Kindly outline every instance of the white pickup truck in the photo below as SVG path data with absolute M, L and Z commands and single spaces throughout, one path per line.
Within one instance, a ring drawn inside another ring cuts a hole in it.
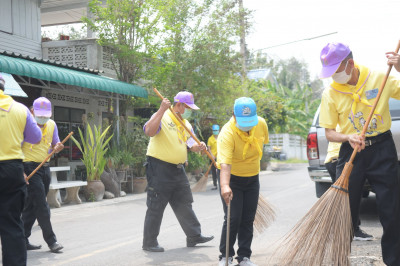
M 325 167 L 324 163 L 327 151 L 328 142 L 325 136 L 325 128 L 319 127 L 319 113 L 320 109 L 318 108 L 313 120 L 307 139 L 307 153 L 309 164 L 308 170 L 311 180 L 315 182 L 316 194 L 317 198 L 321 197 L 332 184 L 331 179 L 327 170 Z M 389 104 L 390 113 L 392 118 L 392 124 L 391 129 L 397 150 L 400 166 L 400 100 L 390 99 Z M 366 181 L 364 189 L 363 196 L 367 197 L 372 189 Z

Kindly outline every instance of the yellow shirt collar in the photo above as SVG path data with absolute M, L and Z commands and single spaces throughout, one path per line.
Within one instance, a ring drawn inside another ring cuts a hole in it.
M 7 112 L 9 111 L 14 101 L 11 96 L 5 95 L 4 96 L 4 91 L 0 90 L 0 109 L 2 109 Z

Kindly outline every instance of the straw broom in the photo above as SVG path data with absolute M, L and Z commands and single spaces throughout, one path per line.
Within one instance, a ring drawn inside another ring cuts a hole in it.
M 260 194 L 259 197 L 257 209 L 254 222 L 254 227 L 256 235 L 260 235 L 271 225 L 273 221 L 275 221 L 276 216 L 275 207 L 273 206 Z
M 311 266 L 324 264 L 346 266 L 350 265 L 349 258 L 353 231 L 348 192 L 349 179 L 353 166 L 353 162 L 359 148 L 356 146 L 349 160 L 346 164 L 340 177 L 317 202 L 310 210 L 281 241 L 279 246 L 270 260 L 270 264 L 277 265 L 302 265 Z M 360 135 L 364 137 L 390 73 L 392 66 L 391 64 L 388 69 L 368 118 Z M 400 48 L 400 40 L 395 52 L 397 53 Z
M 257 209 L 254 222 L 254 227 L 256 236 L 260 235 L 271 225 L 273 221 L 275 221 L 276 216 L 275 207 L 273 206 L 260 194 L 259 197 Z M 211 164 L 208 169 L 204 176 L 200 179 L 192 189 L 192 192 L 203 192 L 206 190 L 206 186 L 208 179 L 208 174 L 211 168 L 212 164 Z
M 40 169 L 43 165 L 44 164 L 48 161 L 55 152 L 55 150 L 53 150 L 44 160 L 36 169 L 35 168 L 27 178 L 26 176 L 26 181 L 27 181 Z M 73 132 L 70 132 L 67 136 L 61 143 L 64 144 L 73 134 Z
M 204 192 L 206 190 L 206 186 L 208 181 L 208 176 L 213 164 L 214 163 L 211 163 L 206 172 L 201 178 L 193 187 L 191 190 L 193 191 L 191 192 Z

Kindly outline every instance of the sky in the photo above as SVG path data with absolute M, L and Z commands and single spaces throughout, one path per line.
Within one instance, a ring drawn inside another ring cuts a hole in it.
M 325 45 L 330 42 L 342 42 L 350 46 L 355 61 L 372 69 L 386 72 L 387 68 L 385 52 L 394 51 L 400 39 L 400 1 L 384 0 L 338 0 L 334 1 L 318 0 L 243 0 L 245 7 L 254 11 L 253 16 L 254 25 L 251 32 L 246 41 L 247 48 L 251 51 L 281 44 L 336 32 L 336 34 L 262 50 L 273 58 L 287 59 L 293 56 L 307 63 L 312 79 L 319 74 L 321 64 L 319 58 L 320 52 Z M 391 73 L 400 77 L 394 68 Z

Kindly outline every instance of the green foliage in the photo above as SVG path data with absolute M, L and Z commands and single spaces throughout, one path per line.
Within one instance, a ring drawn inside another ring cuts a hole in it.
M 144 133 L 142 128 L 144 123 L 146 119 L 143 119 L 139 117 L 127 117 L 129 128 L 123 127 L 121 128 L 121 132 L 119 140 L 119 144 L 118 146 L 115 139 L 114 139 L 110 153 L 114 160 L 118 160 L 117 164 L 122 168 L 122 165 L 129 166 L 133 169 L 134 175 L 140 177 L 145 175 L 145 170 L 143 166 L 146 159 L 147 146 L 149 139 Z
M 119 146 L 115 145 L 110 149 L 109 147 L 107 154 L 105 156 L 111 163 L 112 167 L 116 169 L 117 170 L 121 170 L 125 169 L 130 165 L 133 163 L 134 159 L 133 154 L 126 149 L 126 146 L 120 145 Z
M 307 85 L 300 86 L 298 83 L 294 89 L 290 89 L 286 87 L 282 86 L 277 87 L 272 85 L 269 86 L 269 89 L 274 93 L 285 100 L 284 103 L 284 109 L 287 116 L 287 120 L 281 132 L 286 132 L 292 134 L 299 135 L 306 139 L 308 131 L 315 113 L 319 105 L 320 101 L 319 99 L 313 99 L 313 93 L 310 87 Z
M 96 200 L 96 198 L 93 192 L 90 192 L 89 198 L 88 201 L 93 202 L 97 201 Z
M 84 164 L 86 168 L 88 181 L 99 180 L 102 173 L 106 164 L 105 154 L 108 150 L 107 146 L 112 136 L 111 136 L 106 139 L 106 134 L 110 127 L 107 127 L 103 132 L 94 125 L 93 131 L 91 127 L 88 123 L 87 126 L 87 133 L 84 139 L 82 131 L 78 127 L 80 139 L 83 145 L 76 139 L 72 136 L 71 138 L 77 146 L 82 153 L 83 157 L 81 160 Z
M 253 98 L 256 103 L 257 107 L 257 114 L 265 119 L 267 123 L 270 132 L 278 132 L 283 129 L 286 123 L 287 117 L 285 109 L 285 100 L 278 94 L 271 90 L 272 84 L 268 81 L 248 81 L 248 91 L 249 97 Z
M 192 172 L 199 169 L 203 170 L 208 168 L 208 166 L 209 162 L 208 157 L 204 156 L 199 153 L 195 152 L 188 152 L 188 165 L 185 170 L 187 171 L 185 172 Z

